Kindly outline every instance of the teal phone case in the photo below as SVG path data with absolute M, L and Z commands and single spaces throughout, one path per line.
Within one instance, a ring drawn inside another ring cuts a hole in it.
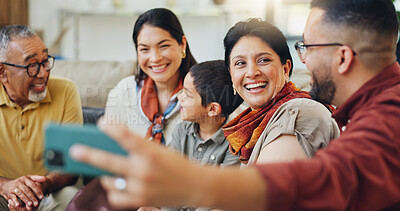
M 45 166 L 50 170 L 55 170 L 72 174 L 80 174 L 88 176 L 113 175 L 106 171 L 72 159 L 69 155 L 69 150 L 72 145 L 77 143 L 100 149 L 118 154 L 126 155 L 128 154 L 120 145 L 98 129 L 96 125 L 62 125 L 51 123 L 46 126 L 45 131 L 45 148 L 44 152 L 45 162 Z

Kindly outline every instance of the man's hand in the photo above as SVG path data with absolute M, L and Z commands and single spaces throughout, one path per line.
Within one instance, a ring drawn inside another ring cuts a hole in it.
M 70 153 L 73 159 L 85 162 L 114 173 L 124 178 L 125 182 L 122 186 L 117 184 L 117 180 L 122 178 L 108 177 L 102 177 L 100 182 L 107 193 L 107 199 L 111 206 L 117 209 L 130 209 L 142 206 L 172 207 L 181 206 L 206 207 L 219 208 L 225 210 L 266 210 L 267 205 L 265 200 L 267 193 L 266 184 L 258 170 L 253 167 L 240 169 L 235 167 L 217 168 L 198 164 L 182 157 L 180 154 L 159 145 L 154 142 L 150 142 L 130 132 L 126 126 L 109 124 L 105 121 L 99 121 L 98 127 L 116 141 L 130 153 L 127 157 L 86 146 L 75 145 L 70 148 Z
M 9 210 L 10 211 L 24 211 L 28 210 L 25 206 L 21 205 L 17 207 L 15 207 L 10 204 L 8 204 Z
M 36 209 L 39 205 L 40 201 L 44 198 L 44 195 L 48 189 L 48 185 L 47 178 L 43 176 L 31 175 L 23 176 L 18 178 L 14 180 L 10 180 L 6 182 L 2 183 L 1 192 L 0 194 L 6 199 L 8 200 L 10 210 L 32 210 Z

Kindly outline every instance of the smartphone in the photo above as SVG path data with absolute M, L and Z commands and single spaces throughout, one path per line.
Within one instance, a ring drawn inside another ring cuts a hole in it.
M 128 154 L 119 144 L 98 129 L 96 125 L 63 125 L 51 123 L 45 127 L 45 147 L 44 154 L 45 166 L 50 170 L 55 170 L 72 174 L 81 174 L 85 176 L 113 175 L 111 173 L 82 162 L 77 161 L 71 158 L 69 154 L 69 150 L 71 146 L 77 143 L 100 149 L 114 153 L 124 155 Z

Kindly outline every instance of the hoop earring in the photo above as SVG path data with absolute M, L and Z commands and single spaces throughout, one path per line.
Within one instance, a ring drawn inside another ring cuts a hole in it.
M 182 53 L 182 58 L 185 59 L 186 57 L 186 51 L 184 49 Z
M 236 95 L 237 93 L 237 92 L 233 84 L 232 83 L 233 90 L 233 94 Z

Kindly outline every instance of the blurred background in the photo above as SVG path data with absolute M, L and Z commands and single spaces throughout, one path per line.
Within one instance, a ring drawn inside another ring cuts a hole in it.
M 136 59 L 136 55 L 131 37 L 134 23 L 140 13 L 152 8 L 163 7 L 171 9 L 177 15 L 181 22 L 193 54 L 199 62 L 215 59 L 224 59 L 223 39 L 228 29 L 238 21 L 253 17 L 259 18 L 270 21 L 280 28 L 288 39 L 295 65 L 298 68 L 303 66 L 298 59 L 293 46 L 301 37 L 309 10 L 310 0 L 0 0 L 0 25 L 11 24 L 28 24 L 38 32 L 49 48 L 51 53 L 62 59 L 87 61 L 110 60 L 124 61 Z

